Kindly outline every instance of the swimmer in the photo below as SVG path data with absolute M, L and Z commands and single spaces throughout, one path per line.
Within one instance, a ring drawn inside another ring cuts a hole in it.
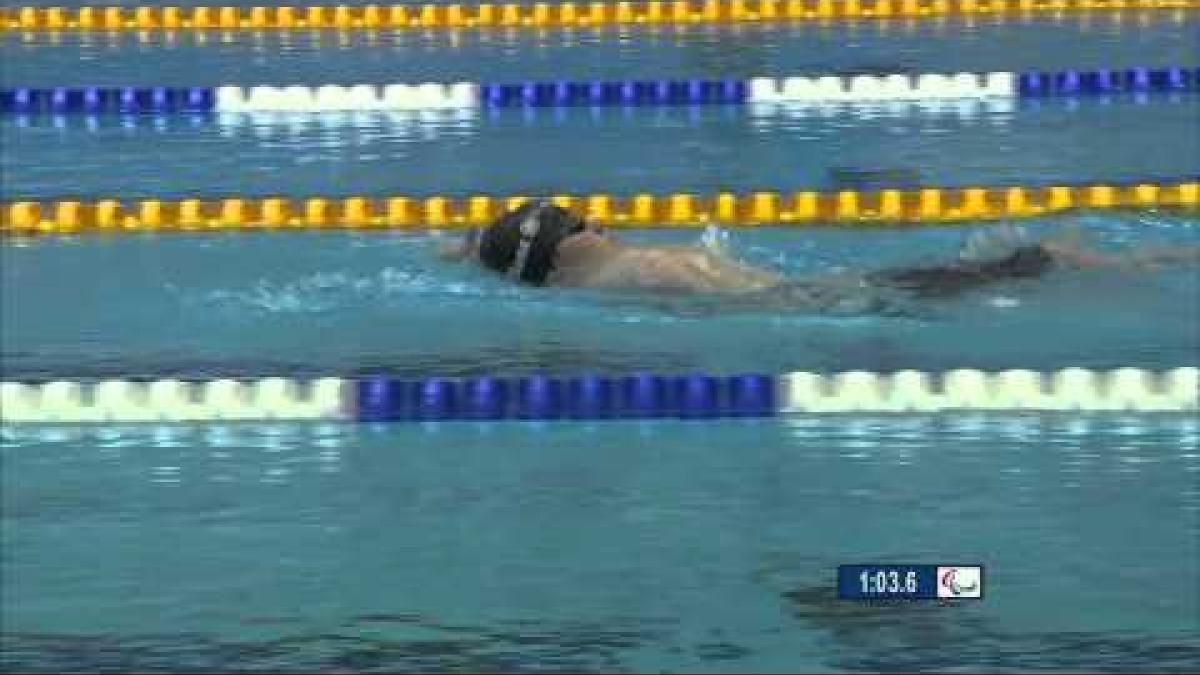
M 469 232 L 462 242 L 441 252 L 446 258 L 474 260 L 516 282 L 538 286 L 552 286 L 679 295 L 711 295 L 758 298 L 777 291 L 785 291 L 794 299 L 809 299 L 814 306 L 828 305 L 832 287 L 846 290 L 846 278 L 830 284 L 817 280 L 795 280 L 736 261 L 716 246 L 632 246 L 623 243 L 571 211 L 546 202 L 529 202 L 501 216 L 487 230 Z M 862 289 L 902 293 L 921 298 L 946 298 L 1004 281 L 1037 278 L 1059 268 L 1140 268 L 1164 263 L 1200 261 L 1200 247 L 1140 251 L 1119 257 L 1087 250 L 1075 242 L 1048 240 L 1034 243 L 1008 244 L 1003 254 L 966 256 L 947 264 L 879 270 L 855 277 L 849 284 Z
M 614 290 L 633 290 L 667 293 L 704 293 L 761 290 L 776 286 L 786 280 L 781 276 L 742 264 L 709 248 L 683 246 L 639 247 L 626 245 L 572 212 L 544 202 L 531 202 L 505 214 L 483 232 L 471 231 L 461 244 L 442 251 L 446 258 L 473 259 L 515 281 L 528 284 Z

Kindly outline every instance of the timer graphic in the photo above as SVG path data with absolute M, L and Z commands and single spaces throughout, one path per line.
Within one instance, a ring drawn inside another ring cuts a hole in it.
M 860 565 L 842 565 L 838 567 L 838 597 L 845 600 L 873 600 L 896 599 L 924 600 L 931 599 L 981 599 L 983 588 L 983 567 L 979 565 L 864 564 Z
M 897 594 L 901 593 L 912 595 L 916 594 L 918 586 L 916 570 L 901 571 L 896 569 L 885 570 L 880 568 L 873 573 L 867 570 L 861 571 L 859 575 L 863 595 L 884 593 Z

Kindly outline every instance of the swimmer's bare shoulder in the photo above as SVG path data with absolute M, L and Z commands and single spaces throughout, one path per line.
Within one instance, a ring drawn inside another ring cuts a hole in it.
M 630 247 L 623 250 L 594 272 L 588 280 L 590 286 L 604 288 L 617 288 L 674 293 L 712 293 L 762 290 L 781 283 L 782 278 L 769 272 L 752 268 L 705 249 L 690 247 Z
M 678 262 L 675 256 L 665 251 L 633 247 L 621 247 L 601 261 L 594 260 L 585 265 L 562 265 L 553 278 L 557 284 L 605 290 L 650 291 L 685 291 L 691 289 L 695 281 Z

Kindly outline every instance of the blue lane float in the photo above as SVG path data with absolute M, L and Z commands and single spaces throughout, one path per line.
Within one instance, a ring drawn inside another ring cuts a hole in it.
M 354 383 L 352 418 L 365 422 L 476 420 L 551 420 L 650 419 L 667 418 L 704 419 L 722 417 L 763 417 L 777 414 L 777 377 L 756 374 L 719 377 L 705 375 L 667 376 L 643 374 L 616 377 L 588 376 L 566 378 L 531 376 L 509 379 L 490 378 L 409 380 L 370 376 Z
M 1103 94 L 1195 92 L 1200 84 L 1200 69 L 1171 68 L 1165 69 L 1136 68 L 1125 70 L 1068 71 L 1054 73 L 1030 72 L 1020 74 L 1018 78 L 1017 93 L 1019 97 L 1070 96 Z
M 748 100 L 747 82 L 739 80 L 662 80 L 658 81 L 592 82 L 534 82 L 511 84 L 483 84 L 479 86 L 479 103 L 484 107 L 544 107 L 614 105 L 686 105 L 709 104 L 743 104 Z
M 0 110 L 6 113 L 153 113 L 198 112 L 406 110 L 477 108 L 601 106 L 734 105 L 753 103 L 911 101 L 1131 94 L 1162 94 L 1196 92 L 1200 87 L 1200 69 L 1176 67 L 1057 71 L 1053 72 L 865 75 L 734 79 L 697 79 L 488 83 L 290 86 L 150 87 L 73 87 L 0 89 Z
M 177 88 L 157 87 L 137 88 L 133 87 L 113 88 L 84 87 L 80 88 L 57 87 L 46 89 L 23 88 L 0 89 L 0 110 L 6 113 L 132 113 L 211 112 L 217 109 L 215 89 L 202 87 Z

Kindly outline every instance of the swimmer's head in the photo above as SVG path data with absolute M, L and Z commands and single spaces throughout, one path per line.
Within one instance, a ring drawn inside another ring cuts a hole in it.
M 566 238 L 586 231 L 586 223 L 582 218 L 568 210 L 546 202 L 537 201 L 528 203 L 503 215 L 481 234 L 478 244 L 478 257 L 484 265 L 515 280 L 537 285 L 543 284 L 555 266 L 555 258 L 559 244 Z

